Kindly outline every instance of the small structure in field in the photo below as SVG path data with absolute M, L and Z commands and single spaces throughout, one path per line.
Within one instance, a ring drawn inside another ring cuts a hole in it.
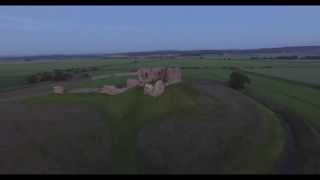
M 53 93 L 56 94 L 63 94 L 64 92 L 64 87 L 62 86 L 54 86 L 53 89 Z

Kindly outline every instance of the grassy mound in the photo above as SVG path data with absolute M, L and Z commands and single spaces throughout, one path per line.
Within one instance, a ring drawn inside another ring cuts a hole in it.
M 224 168 L 223 172 L 232 173 L 246 172 L 259 173 L 269 172 L 279 158 L 282 151 L 284 140 L 278 120 L 273 114 L 260 107 L 255 109 L 262 118 L 254 119 L 258 117 L 244 117 L 244 119 L 238 119 L 234 117 L 223 118 L 230 113 L 228 110 L 229 103 L 218 97 L 211 96 L 198 90 L 187 84 L 177 84 L 167 88 L 163 96 L 156 98 L 143 95 L 143 90 L 138 88 L 116 96 L 110 96 L 97 94 L 91 95 L 66 95 L 60 96 L 52 95 L 28 99 L 26 102 L 35 105 L 46 103 L 80 104 L 85 104 L 96 107 L 105 117 L 105 122 L 110 128 L 112 136 L 112 173 L 143 173 L 144 171 L 137 154 L 137 138 L 139 133 L 144 127 L 151 126 L 156 126 L 165 119 L 186 119 L 196 121 L 206 121 L 210 120 L 213 122 L 208 126 L 222 126 L 225 131 L 220 131 L 218 135 L 228 145 L 221 151 L 228 150 L 229 159 L 223 165 L 230 166 Z M 235 119 L 241 122 L 241 126 L 237 127 L 237 124 L 228 130 L 228 123 L 233 123 Z M 221 117 L 218 123 L 211 119 L 213 115 Z M 259 139 L 246 136 L 257 136 Z M 240 154 L 248 152 L 249 149 L 250 154 Z M 213 138 L 215 132 L 211 132 Z M 233 141 L 228 142 L 231 138 Z M 225 136 L 229 138 L 223 138 Z

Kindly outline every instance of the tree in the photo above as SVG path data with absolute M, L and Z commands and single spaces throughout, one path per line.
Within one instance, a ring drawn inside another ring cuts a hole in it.
M 53 78 L 53 73 L 49 72 L 44 72 L 40 73 L 41 77 L 41 81 L 51 81 Z
M 27 82 L 30 83 L 37 83 L 41 81 L 41 78 L 39 74 L 34 74 L 32 75 L 27 78 Z
M 231 75 L 230 74 L 229 85 L 230 87 L 237 90 L 243 89 L 245 88 L 245 84 L 250 84 L 251 80 L 245 75 L 237 71 L 233 71 Z
M 70 73 L 65 72 L 61 70 L 54 70 L 54 76 L 53 80 L 56 81 L 64 81 L 72 78 L 72 74 Z

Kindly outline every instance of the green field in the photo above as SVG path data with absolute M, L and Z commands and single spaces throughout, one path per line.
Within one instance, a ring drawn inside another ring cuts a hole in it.
M 271 76 L 279 77 L 282 78 L 290 80 L 297 81 L 310 84 L 319 85 L 320 85 L 320 75 L 319 77 L 320 62 L 319 64 L 315 64 L 311 67 L 302 67 L 296 66 L 298 67 L 284 68 L 280 67 L 276 68 L 264 69 L 255 69 L 251 70 L 251 71 L 265 74 Z
M 293 80 L 297 80 L 308 83 L 319 84 L 319 80 L 316 78 L 317 74 L 317 69 L 320 68 L 320 63 L 314 63 L 292 62 L 284 61 L 278 62 L 270 60 L 256 61 L 258 60 L 222 60 L 210 59 L 189 58 L 179 59 L 147 59 L 141 60 L 125 59 L 105 60 L 99 59 L 77 60 L 41 61 L 27 62 L 16 62 L 12 63 L 6 62 L 0 62 L 0 89 L 9 87 L 22 85 L 26 84 L 26 76 L 39 72 L 57 69 L 63 69 L 94 66 L 100 67 L 99 71 L 92 75 L 107 74 L 118 72 L 123 72 L 127 71 L 131 68 L 144 67 L 170 66 L 187 67 L 204 66 L 211 69 L 204 72 L 199 73 L 189 69 L 185 71 L 187 77 L 194 78 L 207 76 L 208 77 L 214 73 L 216 75 L 221 74 L 223 78 L 227 78 L 220 72 L 222 67 L 239 67 L 256 72 L 260 72 Z M 263 68 L 267 66 L 272 66 L 272 68 Z
M 103 69 L 109 66 L 119 65 L 123 63 L 127 63 L 127 60 L 116 61 L 112 61 L 91 59 L 89 60 L 81 60 L 51 61 L 47 60 L 47 61 L 22 62 L 16 62 L 12 63 L 4 62 L 0 62 L 0 89 L 5 88 L 19 86 L 24 85 L 28 82 L 26 80 L 27 76 L 40 72 L 44 71 L 48 71 L 56 69 L 61 69 L 76 68 L 92 66 L 99 66 Z
M 249 74 L 249 77 L 254 81 L 249 87 L 247 93 L 252 96 L 258 97 L 267 101 L 271 106 L 275 104 L 276 105 L 286 106 L 292 112 L 299 115 L 296 121 L 296 117 L 292 117 L 292 125 L 295 131 L 297 144 L 300 154 L 299 160 L 301 165 L 302 172 L 309 173 L 319 173 L 320 162 L 319 155 L 320 146 L 319 141 L 320 123 L 319 119 L 320 115 L 320 93 L 319 89 L 316 89 L 303 85 L 280 80 L 271 79 L 267 77 Z

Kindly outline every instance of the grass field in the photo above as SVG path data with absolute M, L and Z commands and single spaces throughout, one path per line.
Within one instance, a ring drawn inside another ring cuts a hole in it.
M 100 66 L 99 72 L 95 72 L 91 75 L 107 74 L 127 71 L 132 68 L 143 67 L 171 66 L 186 67 L 207 67 L 211 69 L 200 73 L 197 70 L 185 69 L 186 77 L 194 78 L 207 76 L 220 74 L 221 76 L 216 78 L 228 78 L 227 76 L 223 76 L 221 68 L 226 67 L 238 67 L 247 69 L 256 72 L 260 72 L 281 77 L 310 83 L 319 84 L 318 79 L 314 77 L 317 75 L 317 69 L 320 68 L 320 63 L 312 62 L 309 63 L 281 61 L 280 62 L 269 60 L 258 61 L 256 60 L 228 60 L 206 59 L 201 59 L 193 57 L 195 58 L 167 59 L 145 59 L 141 60 L 129 59 L 118 60 L 120 59 L 111 60 L 96 59 L 80 60 L 39 61 L 27 62 L 16 62 L 12 63 L 6 62 L 0 62 L 0 89 L 14 86 L 25 85 L 26 83 L 26 77 L 37 72 L 46 71 L 57 69 L 63 69 L 83 67 L 94 66 Z M 273 68 L 264 68 L 270 66 Z
M 249 75 L 253 82 L 249 87 L 248 92 L 249 95 L 261 98 L 267 101 L 271 106 L 275 105 L 286 106 L 292 113 L 300 115 L 296 117 L 292 116 L 292 127 L 294 128 L 297 144 L 300 154 L 300 161 L 302 172 L 307 173 L 319 173 L 320 162 L 319 153 L 320 146 L 319 141 L 320 123 L 319 119 L 320 115 L 320 90 L 299 84 L 291 83 L 286 81 L 271 79 L 267 77 L 249 74 Z
M 319 65 L 317 64 L 312 67 L 298 67 L 286 68 L 278 67 L 280 68 L 260 69 L 255 69 L 251 71 L 261 73 L 271 76 L 273 76 L 278 77 L 290 80 L 302 82 L 316 85 L 320 85 L 320 78 L 319 74 L 320 66 L 320 62 Z
M 54 70 L 55 69 L 63 69 L 83 67 L 94 66 L 102 66 L 101 69 L 106 68 L 109 66 L 121 64 L 128 62 L 125 60 L 117 61 L 99 60 L 94 59 L 90 60 L 86 60 L 54 61 L 45 61 L 23 62 L 17 62 L 11 63 L 5 62 L 0 62 L 0 89 L 14 86 L 25 85 L 27 76 L 38 72 Z

